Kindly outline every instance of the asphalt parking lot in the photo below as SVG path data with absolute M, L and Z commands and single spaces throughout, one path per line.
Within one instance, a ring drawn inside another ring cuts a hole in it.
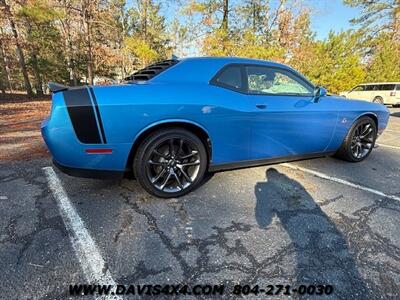
M 147 195 L 134 180 L 106 181 L 68 177 L 52 167 L 50 158 L 5 162 L 0 164 L 0 299 L 64 299 L 69 297 L 68 286 L 72 283 L 85 283 L 98 276 L 107 281 L 119 284 L 204 283 L 233 285 L 238 283 L 265 286 L 269 284 L 288 284 L 292 285 L 320 283 L 334 285 L 334 293 L 326 298 L 335 299 L 400 299 L 400 109 L 392 109 L 388 130 L 378 139 L 378 146 L 365 162 L 354 164 L 331 158 L 325 158 L 217 173 L 195 192 L 178 199 L 161 200 Z M 78 219 L 67 219 L 71 210 Z M 288 298 L 282 295 L 273 298 Z

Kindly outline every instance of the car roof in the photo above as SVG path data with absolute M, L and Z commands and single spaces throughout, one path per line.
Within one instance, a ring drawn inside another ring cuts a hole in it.
M 229 64 L 253 64 L 262 65 L 270 67 L 275 67 L 291 71 L 308 82 L 310 81 L 297 71 L 286 65 L 279 63 L 265 60 L 237 57 L 188 57 L 179 59 L 179 63 L 172 66 L 165 71 L 151 79 L 152 82 L 172 81 L 177 82 L 209 82 L 221 68 Z
M 363 83 L 358 85 L 376 85 L 391 84 L 400 84 L 400 82 L 378 82 L 374 83 Z
M 217 61 L 224 64 L 233 63 L 252 64 L 261 64 L 269 66 L 273 66 L 285 68 L 288 68 L 288 66 L 283 64 L 267 60 L 255 59 L 251 58 L 237 57 L 232 57 L 212 56 L 206 56 L 202 57 L 187 57 L 179 59 L 179 61 L 198 61 L 196 60 L 204 61 Z

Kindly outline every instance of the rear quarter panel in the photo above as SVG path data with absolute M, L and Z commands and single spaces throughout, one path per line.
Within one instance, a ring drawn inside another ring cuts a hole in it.
M 124 144 L 109 142 L 106 147 L 113 149 L 113 155 L 88 155 L 84 150 L 90 148 L 104 148 L 104 144 L 84 144 L 79 141 L 74 131 L 64 100 L 62 93 L 55 93 L 53 97 L 51 116 L 42 122 L 41 129 L 42 135 L 55 161 L 67 167 L 78 168 L 123 171 L 125 168 L 125 158 L 129 153 L 131 144 Z

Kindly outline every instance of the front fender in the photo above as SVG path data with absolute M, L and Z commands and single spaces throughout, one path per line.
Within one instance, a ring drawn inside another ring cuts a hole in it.
M 337 151 L 340 147 L 345 137 L 354 123 L 360 118 L 364 116 L 368 116 L 376 118 L 377 124 L 378 134 L 381 134 L 387 125 L 389 113 L 386 117 L 386 114 L 382 111 L 383 112 L 377 111 L 362 111 L 364 112 L 356 111 L 341 111 L 338 117 L 336 129 L 334 135 L 330 144 L 326 151 Z

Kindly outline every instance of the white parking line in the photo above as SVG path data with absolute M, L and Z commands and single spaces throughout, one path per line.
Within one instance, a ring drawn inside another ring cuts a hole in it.
M 378 146 L 380 146 L 390 148 L 396 149 L 400 150 L 400 147 L 398 146 L 396 146 L 384 144 L 379 143 Z
M 89 284 L 113 285 L 115 290 L 116 284 L 101 255 L 93 239 L 90 235 L 83 222 L 64 190 L 60 181 L 52 167 L 44 167 L 43 169 L 47 178 L 49 187 L 53 194 L 57 202 L 61 216 L 69 233 L 70 240 Z M 122 299 L 120 296 L 110 296 L 108 297 L 104 297 L 100 299 Z
M 291 163 L 282 163 L 284 164 L 279 164 L 281 165 L 295 170 L 299 170 L 327 180 L 342 184 L 358 189 L 365 191 L 394 200 L 400 201 L 400 197 L 394 195 L 390 195 L 380 191 L 370 188 L 353 183 L 349 181 L 338 178 L 316 171 L 298 166 L 295 165 Z

